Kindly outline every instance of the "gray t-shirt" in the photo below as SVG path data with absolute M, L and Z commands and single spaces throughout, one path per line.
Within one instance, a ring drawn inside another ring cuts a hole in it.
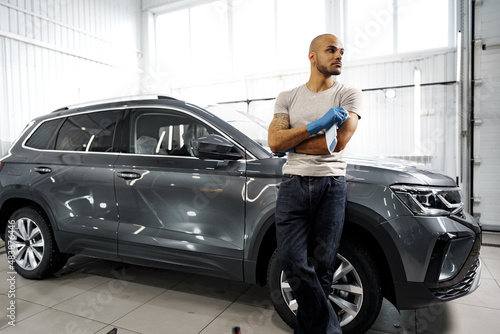
M 276 100 L 275 109 L 274 113 L 284 113 L 289 115 L 290 123 L 290 127 L 294 128 L 302 126 L 320 118 L 331 108 L 342 106 L 345 110 L 357 113 L 361 118 L 362 98 L 362 93 L 359 89 L 347 86 L 336 81 L 330 89 L 317 93 L 310 91 L 305 84 L 291 90 L 280 93 Z M 290 153 L 289 152 L 287 162 L 283 167 L 283 173 L 304 176 L 345 176 L 346 170 L 346 163 L 343 159 L 344 151 L 340 151 L 325 155 L 317 155 Z M 324 134 L 323 130 L 318 134 Z

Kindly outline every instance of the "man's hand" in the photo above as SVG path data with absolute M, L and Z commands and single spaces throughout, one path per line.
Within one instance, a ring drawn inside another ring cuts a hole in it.
M 329 149 L 326 137 L 326 135 L 317 135 L 309 138 L 300 144 L 295 147 L 296 153 L 324 155 L 333 153 Z M 350 117 L 338 128 L 336 137 L 337 141 L 336 145 L 333 152 L 339 152 L 344 149 L 349 141 L 356 130 L 358 123 L 359 118 L 357 114 L 352 112 L 349 112 Z
M 317 120 L 307 124 L 307 130 L 311 136 L 312 135 L 316 134 L 322 130 L 330 128 L 332 125 L 337 124 L 339 127 L 343 122 L 349 118 L 349 116 L 347 112 L 344 108 L 340 107 L 335 107 L 337 108 L 332 108 L 323 116 Z
M 281 113 L 275 115 L 269 127 L 268 138 L 268 142 L 269 146 L 273 152 L 287 151 L 294 149 L 296 153 L 311 154 L 330 154 L 325 137 L 325 135 L 313 136 L 311 137 L 306 125 L 296 128 L 290 129 L 289 115 Z M 358 116 L 354 113 L 349 112 L 351 117 L 347 117 L 342 118 L 342 126 L 339 125 L 337 136 L 337 144 L 334 151 L 338 152 L 346 146 L 357 127 Z M 347 114 L 345 110 L 341 108 Z M 342 113 L 341 111 L 336 111 Z
M 283 113 L 274 114 L 273 119 L 269 127 L 268 136 L 268 144 L 272 151 L 275 152 L 289 151 L 305 140 L 310 137 L 309 133 L 307 132 L 306 125 L 296 128 L 290 129 L 289 116 L 290 115 Z

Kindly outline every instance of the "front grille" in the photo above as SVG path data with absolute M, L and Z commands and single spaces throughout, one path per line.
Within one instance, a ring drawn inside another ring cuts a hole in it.
M 431 292 L 438 298 L 444 301 L 457 298 L 468 293 L 469 292 L 474 281 L 475 276 L 479 265 L 479 258 L 474 263 L 469 271 L 462 281 L 454 285 L 448 287 L 442 288 L 430 289 Z

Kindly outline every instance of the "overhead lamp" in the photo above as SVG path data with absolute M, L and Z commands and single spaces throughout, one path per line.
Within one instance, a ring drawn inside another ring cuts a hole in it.
M 385 92 L 385 97 L 389 99 L 395 98 L 396 97 L 396 93 L 395 89 L 386 89 Z

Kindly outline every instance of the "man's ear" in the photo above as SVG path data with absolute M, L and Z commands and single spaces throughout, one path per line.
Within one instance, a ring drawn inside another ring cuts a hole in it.
M 311 63 L 316 62 L 316 53 L 312 51 L 310 51 L 308 55 L 309 60 Z

